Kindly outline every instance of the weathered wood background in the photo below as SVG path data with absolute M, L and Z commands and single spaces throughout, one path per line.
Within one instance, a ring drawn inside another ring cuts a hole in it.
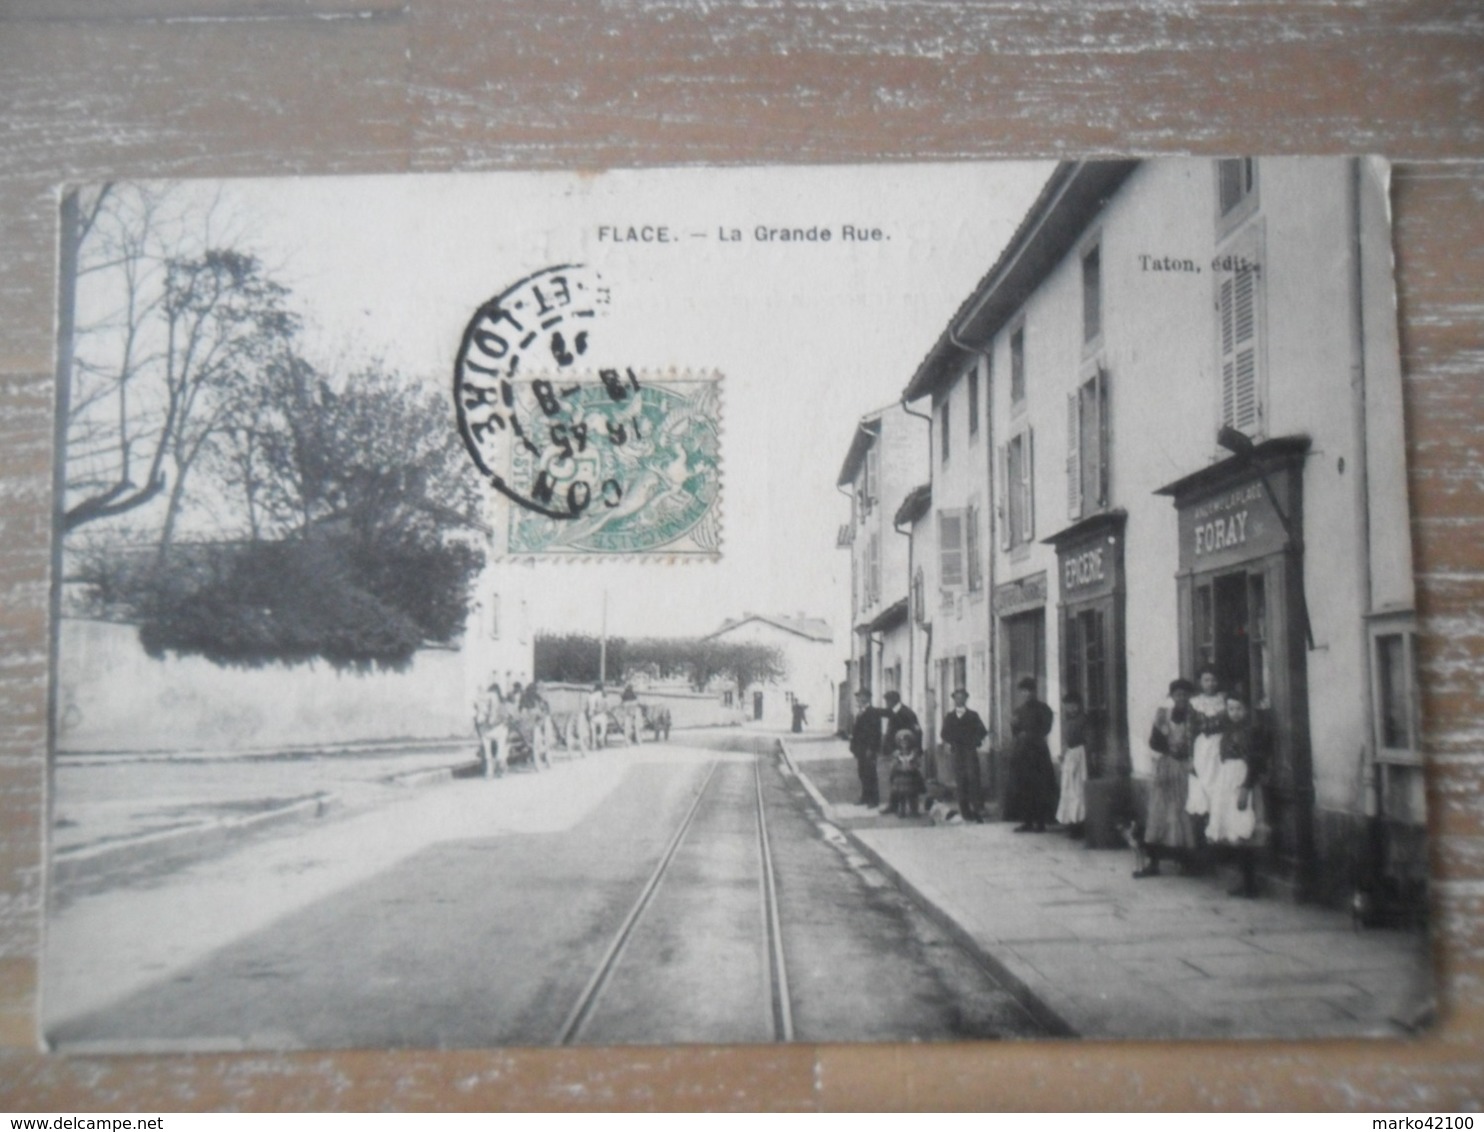
M 1484 10 L 1476 0 L 1330 3 L 1003 0 L 918 2 L 595 0 L 0 0 L 0 797 L 0 1110 L 668 1108 L 1342 1108 L 1457 1111 L 1484 1101 L 1484 698 L 1484 434 Z M 1075 1044 L 302 1054 L 88 1059 L 36 1053 L 34 1024 L 42 880 L 56 185 L 107 178 L 898 160 L 1102 154 L 1378 152 L 1397 159 L 1394 195 L 1433 822 L 1434 916 L 1443 1016 L 1432 1036 L 1413 1042 L 1247 1045 Z

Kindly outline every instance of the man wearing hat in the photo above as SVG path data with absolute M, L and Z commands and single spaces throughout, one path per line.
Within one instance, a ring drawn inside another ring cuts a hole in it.
M 978 714 L 966 706 L 970 695 L 964 687 L 958 687 L 952 693 L 953 707 L 945 716 L 940 736 L 951 751 L 960 814 L 966 822 L 983 822 L 981 777 L 977 751 L 979 746 L 988 735 L 988 730 Z
M 919 747 L 921 747 L 922 729 L 915 712 L 901 701 L 900 694 L 893 689 L 884 693 L 885 713 L 885 734 L 878 760 L 878 781 L 889 781 L 894 753 L 897 749 L 897 733 L 906 730 L 917 732 Z M 881 812 L 890 813 L 890 806 L 883 806 Z
M 852 728 L 849 743 L 850 751 L 856 760 L 861 787 L 860 805 L 875 807 L 880 804 L 877 758 L 881 750 L 883 719 L 882 713 L 871 705 L 871 691 L 865 687 L 856 691 L 857 713 Z

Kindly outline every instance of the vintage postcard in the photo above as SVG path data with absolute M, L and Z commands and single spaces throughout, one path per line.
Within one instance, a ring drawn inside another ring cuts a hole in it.
M 1427 845 L 1388 173 L 1379 159 L 1248 157 L 127 183 L 78 186 L 61 195 L 53 726 L 41 1040 L 58 1051 L 119 1051 L 1017 1039 L 1398 1037 L 1426 1027 L 1433 1009 L 1426 918 Z

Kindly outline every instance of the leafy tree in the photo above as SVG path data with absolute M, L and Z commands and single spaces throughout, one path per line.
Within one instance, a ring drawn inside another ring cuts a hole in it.
M 609 638 L 607 642 L 607 670 L 611 678 L 626 681 L 641 675 L 660 678 L 682 676 L 699 691 L 718 679 L 733 681 L 741 691 L 755 684 L 786 678 L 788 667 L 779 648 L 758 642 L 723 641 L 712 638 Z M 537 679 L 588 684 L 598 679 L 600 639 L 589 635 L 572 633 L 559 635 L 538 635 L 534 645 L 534 671 Z

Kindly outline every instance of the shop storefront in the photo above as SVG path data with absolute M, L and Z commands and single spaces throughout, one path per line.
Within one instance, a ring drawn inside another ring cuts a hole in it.
M 1062 694 L 1077 693 L 1083 705 L 1088 763 L 1087 804 L 1087 845 L 1108 848 L 1123 844 L 1116 827 L 1132 815 L 1131 767 L 1126 703 L 1124 544 L 1125 512 L 1115 510 L 1085 519 L 1046 540 L 1057 551 L 1059 596 L 1058 625 Z M 1064 706 L 1053 705 L 1063 714 Z
M 1310 443 L 1302 437 L 1274 439 L 1160 489 L 1159 494 L 1172 496 L 1178 514 L 1179 572 L 1177 576 L 1181 670 L 1192 677 L 1202 665 L 1213 664 L 1223 689 L 1241 695 L 1270 739 L 1264 796 L 1271 832 L 1269 863 L 1304 889 L 1313 855 L 1314 788 L 1310 748 L 1307 674 L 1308 614 L 1303 584 L 1302 465 Z

